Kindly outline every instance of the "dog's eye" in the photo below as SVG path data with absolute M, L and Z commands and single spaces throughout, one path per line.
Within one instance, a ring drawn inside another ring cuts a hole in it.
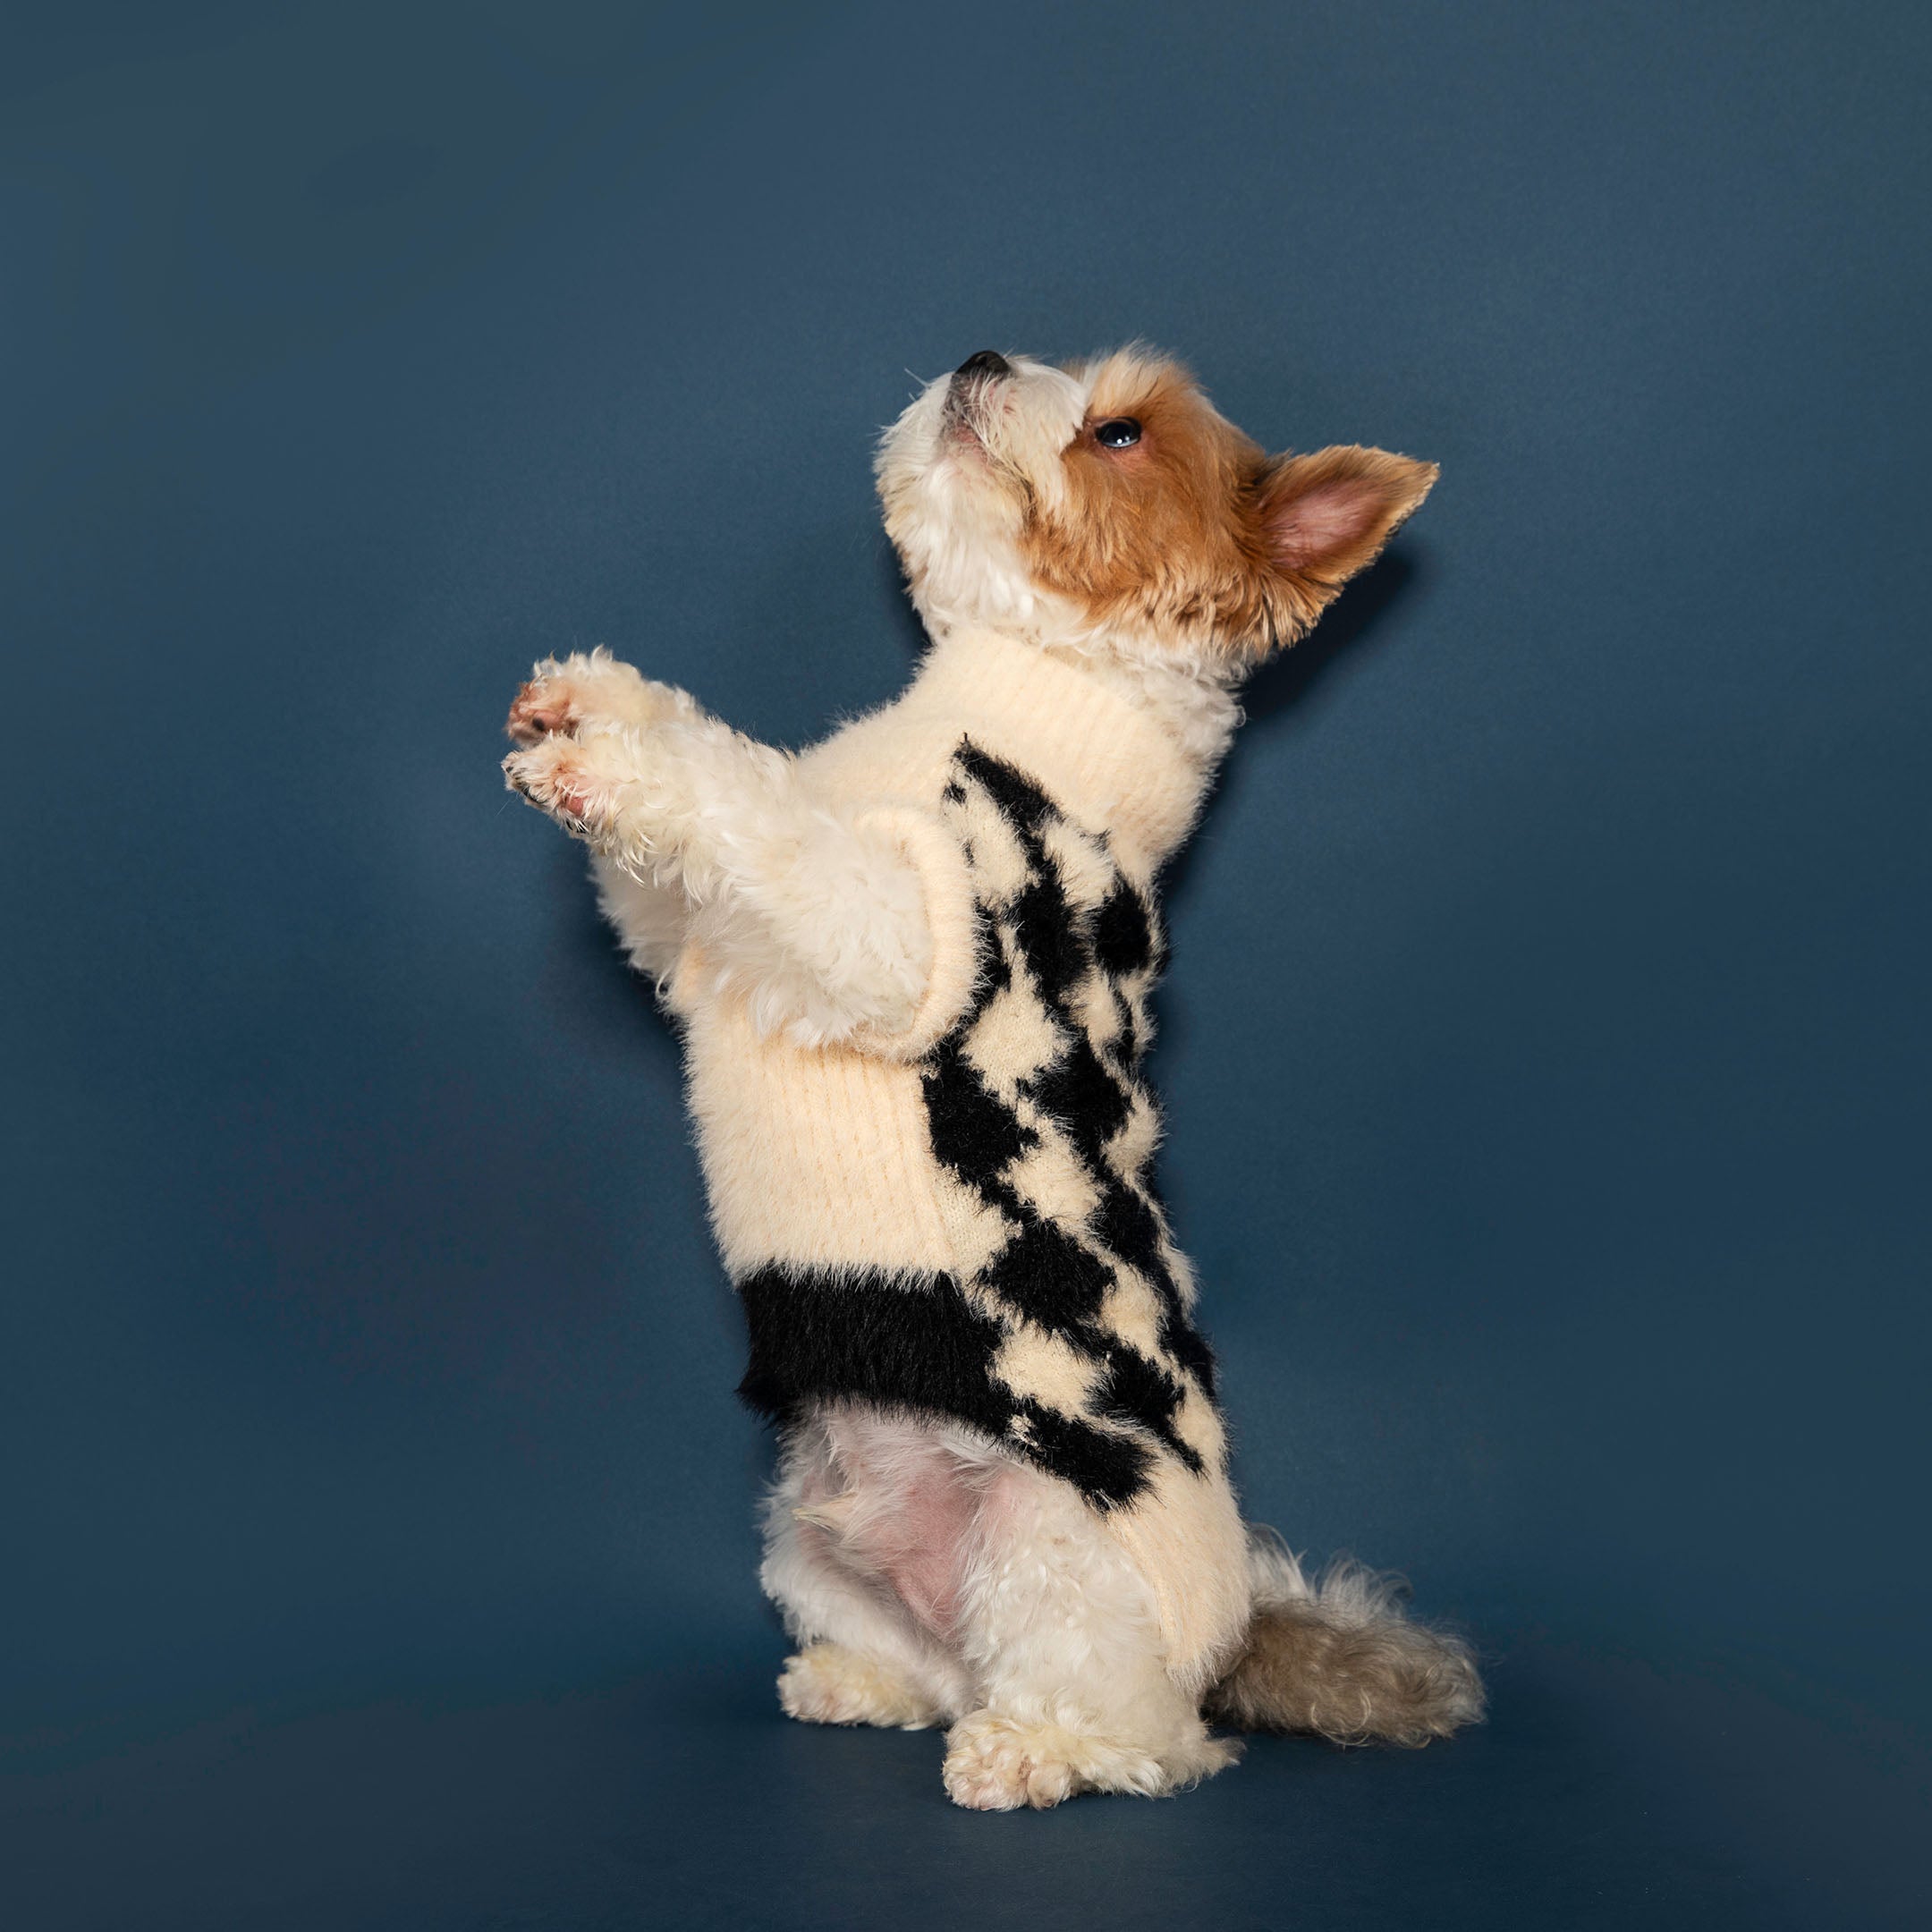
M 1133 419 L 1121 418 L 1107 420 L 1097 426 L 1095 431 L 1096 439 L 1103 447 L 1110 449 L 1123 449 L 1138 443 L 1141 436 L 1141 424 Z

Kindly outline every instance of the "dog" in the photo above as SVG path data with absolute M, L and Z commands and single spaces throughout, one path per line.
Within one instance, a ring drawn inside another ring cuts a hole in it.
M 1220 1770 L 1240 1750 L 1209 1724 L 1419 1746 L 1482 1716 L 1484 1692 L 1466 1644 L 1403 1616 L 1396 1583 L 1346 1563 L 1311 1582 L 1279 1538 L 1242 1523 L 1231 1484 L 1212 1354 L 1194 1323 L 1196 1285 L 1152 1184 L 1157 1113 L 1140 1074 L 1164 952 L 1153 884 L 1188 832 L 1237 725 L 1244 674 L 1300 637 L 1429 493 L 1434 466 L 1369 447 L 1272 457 L 1221 416 L 1181 365 L 1138 347 L 1063 366 L 985 350 L 924 388 L 882 438 L 876 466 L 886 526 L 932 645 L 906 692 L 796 757 L 755 742 L 601 649 L 538 665 L 510 710 L 507 783 L 589 848 L 603 911 L 681 1027 L 714 1228 L 750 1329 L 743 1398 L 781 1433 L 760 1578 L 796 1643 L 777 1686 L 784 1711 L 804 1722 L 946 1728 L 945 1790 L 968 1809 L 1046 1808 L 1080 1791 L 1164 1795 Z

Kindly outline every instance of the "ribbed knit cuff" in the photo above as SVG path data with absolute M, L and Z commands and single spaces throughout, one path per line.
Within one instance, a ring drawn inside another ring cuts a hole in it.
M 852 1038 L 860 1049 L 900 1060 L 919 1060 L 942 1039 L 964 1010 L 973 990 L 979 966 L 977 937 L 978 913 L 965 856 L 955 836 L 930 815 L 914 807 L 882 807 L 865 812 L 856 821 L 856 829 L 887 836 L 919 872 L 933 949 L 927 986 L 910 1023 L 896 1032 L 868 1028 Z

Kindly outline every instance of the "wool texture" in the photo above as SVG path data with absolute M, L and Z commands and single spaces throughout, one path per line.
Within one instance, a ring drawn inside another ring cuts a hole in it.
M 845 728 L 801 760 L 830 801 L 886 829 L 919 872 L 935 944 L 920 1009 L 899 1035 L 809 1048 L 758 1029 L 693 945 L 680 962 L 668 993 L 685 1026 L 691 1095 L 717 1235 L 750 1327 L 744 1399 L 783 1425 L 813 1402 L 845 1397 L 969 1425 L 1075 1489 L 1152 1587 L 1173 1673 L 1198 1678 L 1226 1655 L 1248 1627 L 1248 1567 L 1208 1349 L 1193 1323 L 1194 1283 L 1152 1186 L 1158 1114 L 1140 1074 L 1150 1031 L 1148 1001 L 1164 961 L 1153 877 L 1196 812 L 1206 779 L 1130 701 L 1025 645 L 970 631 L 942 640 L 901 700 Z

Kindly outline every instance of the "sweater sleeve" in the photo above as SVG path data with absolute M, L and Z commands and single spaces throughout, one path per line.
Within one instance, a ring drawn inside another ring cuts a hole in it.
M 860 832 L 887 839 L 913 868 L 922 889 L 932 951 L 926 987 L 910 1021 L 898 1030 L 869 1028 L 854 1038 L 853 1044 L 865 1051 L 900 1060 L 919 1060 L 942 1039 L 966 1009 L 979 974 L 978 912 L 968 862 L 959 839 L 934 816 L 914 806 L 885 806 L 867 811 L 855 823 Z

